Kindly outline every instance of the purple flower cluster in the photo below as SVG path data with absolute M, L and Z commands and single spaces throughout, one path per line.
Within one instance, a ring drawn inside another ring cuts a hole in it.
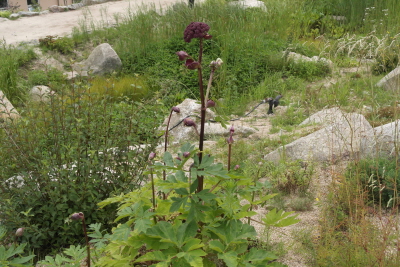
M 190 43 L 193 38 L 201 38 L 210 39 L 211 37 L 211 35 L 207 34 L 207 33 L 210 28 L 206 23 L 200 22 L 191 22 L 186 28 L 184 32 L 184 41 Z

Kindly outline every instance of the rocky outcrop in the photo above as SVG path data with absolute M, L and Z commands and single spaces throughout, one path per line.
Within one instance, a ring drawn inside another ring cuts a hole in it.
M 20 116 L 18 112 L 7 98 L 1 90 L 0 93 L 0 122 L 2 122 L 6 120 L 7 119 L 12 119 L 19 118 Z
M 379 87 L 383 87 L 386 90 L 396 91 L 400 89 L 400 66 L 393 70 L 379 81 L 376 85 Z
M 359 158 L 362 147 L 362 142 L 372 139 L 373 133 L 372 127 L 363 115 L 354 113 L 345 113 L 335 110 L 323 110 L 307 119 L 310 122 L 318 120 L 324 123 L 325 127 L 313 133 L 299 139 L 291 143 L 281 147 L 265 156 L 265 160 L 277 162 L 283 159 L 311 161 L 323 162 L 330 161 L 336 161 L 342 159 L 352 159 Z M 322 114 L 329 114 L 326 121 L 324 122 L 322 118 Z
M 362 143 L 362 153 L 363 157 L 392 157 L 399 153 L 400 148 L 399 145 L 400 138 L 399 135 L 399 128 L 400 120 L 399 120 L 377 127 L 373 128 L 373 136 L 372 140 L 364 140 Z
M 112 47 L 107 43 L 103 43 L 96 47 L 89 56 L 87 60 L 83 61 L 84 62 L 74 64 L 75 73 L 79 74 L 83 72 L 87 72 L 93 75 L 102 75 L 111 73 L 118 70 L 122 67 L 122 63 L 119 57 Z
M 331 69 L 333 68 L 333 62 L 330 60 L 322 57 L 316 56 L 310 57 L 312 58 L 293 52 L 288 52 L 290 53 L 285 52 L 284 53 L 287 58 L 287 60 L 292 60 L 292 61 L 297 63 L 302 62 L 308 62 L 321 63 L 327 66 Z

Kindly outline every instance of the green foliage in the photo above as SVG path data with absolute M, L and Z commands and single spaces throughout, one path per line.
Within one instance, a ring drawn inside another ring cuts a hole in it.
M 4 11 L 0 11 L 0 17 L 5 18 L 9 18 L 12 13 L 11 11 L 5 10 Z
M 81 266 L 81 262 L 85 259 L 86 255 L 86 247 L 71 245 L 69 248 L 64 250 L 62 254 L 57 254 L 54 258 L 49 256 L 46 256 L 44 260 L 40 261 L 37 263 L 41 266 L 64 267 L 79 267 Z
M 88 225 L 94 222 L 101 223 L 107 229 L 111 229 L 115 209 L 112 205 L 102 210 L 97 209 L 96 203 L 106 198 L 122 192 L 128 192 L 134 188 L 139 187 L 146 158 L 145 154 L 157 141 L 156 127 L 161 123 L 161 107 L 152 101 L 152 105 L 139 102 L 123 101 L 118 103 L 106 96 L 102 98 L 90 97 L 88 86 L 77 83 L 67 92 L 62 91 L 56 96 L 52 96 L 48 105 L 30 106 L 23 110 L 24 117 L 7 125 L 7 127 L 0 130 L 3 137 L 0 142 L 0 166 L 1 188 L 0 201 L 2 205 L 0 220 L 10 230 L 23 226 L 27 228 L 23 237 L 23 241 L 29 241 L 30 248 L 35 249 L 39 257 L 53 249 L 57 249 L 73 242 L 79 242 L 82 238 L 81 226 L 77 224 L 66 224 L 65 219 L 74 212 L 84 212 Z M 138 148 L 142 144 L 148 144 L 148 147 Z
M 386 207 L 395 207 L 399 205 L 399 200 L 398 193 L 400 189 L 400 182 L 398 170 L 398 162 L 394 159 L 379 158 L 375 159 L 365 159 L 351 164 L 348 168 L 346 175 L 349 179 L 359 179 L 361 184 L 368 194 L 368 198 L 374 203 L 376 203 Z
M 105 256 L 101 257 L 98 266 L 119 266 L 124 264 L 145 262 L 154 266 L 216 266 L 211 260 L 217 258 L 228 266 L 267 266 L 278 257 L 270 252 L 257 248 L 248 249 L 248 240 L 257 237 L 253 226 L 243 223 L 241 219 L 254 215 L 251 206 L 264 203 L 274 196 L 269 194 L 263 195 L 259 189 L 252 186 L 253 182 L 235 172 L 226 172 L 220 163 L 214 163 L 214 158 L 210 156 L 204 156 L 200 164 L 196 152 L 190 144 L 185 144 L 177 155 L 184 160 L 178 160 L 167 151 L 163 157 L 163 163 L 159 162 L 149 166 L 148 174 L 155 179 L 156 191 L 166 194 L 167 198 L 155 198 L 155 204 L 152 203 L 152 186 L 149 182 L 140 190 L 108 199 L 99 203 L 101 208 L 117 203 L 119 205 L 117 221 L 124 219 L 128 221 L 115 227 L 104 252 Z M 286 226 L 299 222 L 292 214 L 281 211 L 273 210 L 262 219 L 268 227 L 279 227 Z M 207 189 L 196 193 L 198 175 L 204 175 Z M 252 191 L 260 192 L 260 200 L 252 200 Z M 194 162 L 190 170 L 185 170 L 185 165 L 189 160 Z M 192 159 L 182 157 L 182 152 L 190 152 Z M 250 203 L 246 205 L 240 204 L 240 199 L 245 199 Z M 163 170 L 169 174 L 163 179 Z
M 138 76 L 126 76 L 122 77 L 112 77 L 108 78 L 102 77 L 97 77 L 91 81 L 90 91 L 95 94 L 102 98 L 104 95 L 108 95 L 114 99 L 118 99 L 121 97 L 125 97 L 131 100 L 139 100 L 146 96 L 148 92 L 148 86 L 146 81 L 144 77 Z
M 26 91 L 22 89 L 19 83 L 18 71 L 20 67 L 26 64 L 30 61 L 36 57 L 36 55 L 31 48 L 24 50 L 15 48 L 11 46 L 7 46 L 5 43 L 1 43 L 0 52 L 0 57 L 2 61 L 0 68 L 0 87 L 3 92 L 10 101 L 15 105 L 21 103 L 25 99 L 26 95 Z
M 65 80 L 64 74 L 60 71 L 55 68 L 49 67 L 46 71 L 40 70 L 34 70 L 28 73 L 28 81 L 31 86 L 39 85 L 43 85 L 57 87 L 61 85 Z
M 67 54 L 72 53 L 75 45 L 74 40 L 68 37 L 60 37 L 49 35 L 42 39 L 39 39 L 39 45 L 44 48 L 51 50 L 55 50 L 63 54 Z
M 15 242 L 14 244 L 10 244 L 6 246 L 2 245 L 0 245 L 0 262 L 0 266 L 8 266 L 12 267 L 29 266 L 33 266 L 32 263 L 32 259 L 36 256 L 34 255 L 30 255 L 26 256 L 24 249 L 27 244 L 28 243 L 24 243 L 17 245 Z M 5 228 L 5 227 L 0 224 L 0 244 L 4 242 L 2 242 L 2 240 L 5 236 L 7 232 Z
M 374 75 L 378 75 L 390 72 L 391 71 L 397 67 L 399 63 L 399 57 L 400 45 L 397 46 L 397 51 L 391 47 L 389 48 L 391 49 L 386 49 L 377 55 L 376 60 L 372 67 L 372 72 Z
M 293 161 L 291 162 L 282 162 L 276 165 L 276 164 L 270 162 L 267 166 L 267 169 L 270 176 L 270 181 L 273 186 L 279 190 L 288 193 L 293 193 L 297 192 L 304 193 L 308 190 L 310 185 L 312 176 L 314 172 L 314 168 L 306 163 L 303 163 L 299 161 Z

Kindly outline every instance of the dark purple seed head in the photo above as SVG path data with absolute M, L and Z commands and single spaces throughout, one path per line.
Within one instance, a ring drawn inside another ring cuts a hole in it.
M 73 216 L 72 214 L 70 218 L 73 220 L 82 220 L 84 218 L 84 214 L 81 212 L 77 213 L 74 213 Z
M 172 106 L 172 111 L 176 113 L 180 113 L 180 109 L 178 107 L 174 106 L 173 108 Z
M 196 127 L 196 123 L 191 119 L 189 118 L 185 118 L 183 121 L 184 125 L 190 127 Z
M 189 57 L 190 56 L 186 53 L 188 52 L 183 51 L 179 51 L 175 53 L 178 55 L 179 59 L 180 60 L 182 61 Z
M 215 107 L 215 102 L 213 100 L 209 99 L 207 102 L 207 106 L 206 104 L 207 108 L 210 107 Z
M 200 63 L 196 61 L 195 61 L 192 59 L 187 59 L 185 63 L 185 65 L 187 68 L 192 70 L 197 69 L 200 67 Z
M 210 27 L 206 23 L 198 22 L 191 22 L 186 28 L 184 32 L 184 41 L 190 43 L 193 38 L 203 38 L 210 39 L 212 35 L 208 35 L 207 32 L 209 31 Z

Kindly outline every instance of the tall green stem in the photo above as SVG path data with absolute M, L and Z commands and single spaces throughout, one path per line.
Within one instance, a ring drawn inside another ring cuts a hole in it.
M 201 127 L 200 131 L 199 150 L 199 163 L 201 163 L 203 154 L 204 132 L 206 109 L 205 99 L 204 92 L 202 76 L 202 65 L 201 67 L 203 48 L 203 40 L 204 39 L 200 38 L 200 43 L 199 56 L 198 60 L 200 67 L 196 70 L 198 70 L 198 80 L 200 92 L 201 104 Z M 203 181 L 204 177 L 202 176 L 198 176 L 198 183 L 197 192 L 199 192 L 203 190 Z

